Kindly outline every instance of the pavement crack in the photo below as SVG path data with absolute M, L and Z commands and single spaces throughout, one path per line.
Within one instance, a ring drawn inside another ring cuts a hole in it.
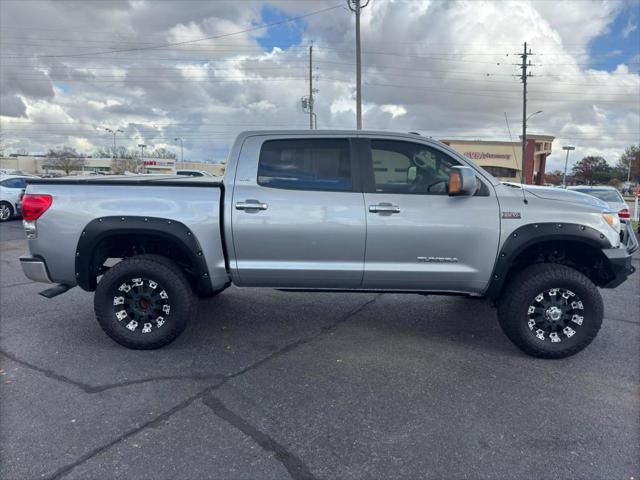
M 150 427 L 154 427 L 169 419 L 171 416 L 189 406 L 196 400 L 205 397 L 215 399 L 211 393 L 224 385 L 229 381 L 248 372 L 256 369 L 268 362 L 281 356 L 300 346 L 308 343 L 325 334 L 334 330 L 380 298 L 384 294 L 379 294 L 372 299 L 362 304 L 331 324 L 323 327 L 316 333 L 287 345 L 273 353 L 236 372 L 223 376 L 220 381 L 207 387 L 165 412 L 135 428 L 131 429 L 107 443 L 86 453 L 73 462 L 60 468 L 48 476 L 43 475 L 44 480 L 57 480 L 63 477 L 77 467 L 96 456 L 106 451 L 113 446 Z M 297 458 L 289 454 L 286 461 L 290 463 L 284 465 L 295 480 L 310 479 L 315 478 Z M 65 379 L 70 384 L 87 386 L 58 375 L 53 372 L 47 371 Z M 26 362 L 15 360 L 5 353 L 0 352 L 18 363 L 29 366 Z M 275 441 L 271 439 L 274 443 L 267 443 L 271 447 L 281 447 Z M 263 434 L 260 441 L 271 438 Z M 33 368 L 44 373 L 46 370 L 38 367 Z M 301 476 L 307 472 L 310 476 Z M 282 457 L 277 457 L 284 463 Z M 93 390 L 87 393 L 96 393 Z M 229 411 L 233 416 L 238 416 Z
M 73 462 L 60 468 L 48 476 L 41 476 L 46 480 L 57 480 L 63 477 L 77 467 L 96 456 L 106 451 L 113 446 L 148 428 L 152 428 L 159 425 L 163 422 L 167 420 L 176 413 L 188 407 L 196 400 L 202 397 L 208 389 L 205 389 L 188 398 L 177 405 L 158 416 L 142 424 L 135 428 L 129 430 L 115 438 L 109 442 L 86 453 Z
M 292 453 L 270 436 L 261 431 L 241 417 L 226 407 L 222 401 L 209 392 L 203 396 L 202 401 L 216 416 L 225 421 L 249 437 L 263 449 L 268 452 L 272 452 L 277 460 L 281 462 L 288 472 L 293 480 L 315 480 L 316 478 L 307 467 L 296 455 Z
M 626 319 L 614 318 L 610 317 L 606 318 L 605 316 L 604 321 L 613 321 L 627 323 L 636 325 L 640 325 L 640 323 L 637 321 L 630 320 Z
M 160 376 L 119 382 L 111 384 L 101 385 L 96 386 L 77 381 L 56 372 L 52 370 L 43 368 L 25 361 L 8 352 L 0 350 L 1 355 L 22 366 L 41 373 L 47 377 L 76 387 L 89 394 L 93 394 L 102 392 L 113 389 L 159 381 L 184 380 L 204 381 L 209 380 L 226 378 L 221 374 L 206 374 L 176 375 Z
M 22 366 L 41 373 L 47 377 L 79 388 L 87 393 L 93 393 L 92 389 L 95 388 L 90 385 L 79 382 L 57 373 L 55 371 L 37 366 L 20 359 L 14 355 L 5 351 L 0 351 L 0 355 L 1 355 Z
M 217 389 L 228 381 L 260 367 L 264 364 L 274 359 L 286 354 L 302 345 L 308 344 L 320 336 L 324 335 L 334 330 L 354 316 L 379 299 L 382 294 L 377 294 L 376 297 L 362 304 L 331 324 L 324 326 L 316 333 L 307 337 L 304 337 L 285 346 L 266 356 L 254 363 L 234 373 L 226 375 L 222 381 L 217 385 L 211 387 Z
M 333 330 L 377 300 L 383 294 L 378 294 L 376 297 L 366 302 L 331 324 L 323 327 L 315 334 L 298 340 L 280 349 L 252 364 L 236 372 L 226 375 L 214 373 L 209 373 L 186 375 L 162 376 L 126 381 L 103 385 L 92 385 L 77 381 L 49 369 L 37 366 L 19 358 L 11 353 L 0 350 L 0 355 L 4 356 L 12 361 L 42 374 L 49 378 L 74 386 L 89 394 L 101 393 L 108 390 L 158 381 L 185 380 L 205 381 L 215 379 L 222 380 L 212 388 L 220 387 L 229 380 L 259 367 L 272 359 L 285 354 L 301 345 L 311 342 L 317 337 Z

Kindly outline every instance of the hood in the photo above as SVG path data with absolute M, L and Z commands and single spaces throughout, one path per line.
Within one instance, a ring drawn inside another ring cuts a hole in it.
M 561 188 L 546 187 L 531 185 L 525 185 L 527 194 L 531 194 L 539 198 L 558 201 L 591 206 L 599 209 L 603 211 L 609 211 L 612 209 L 603 201 L 590 195 Z M 509 183 L 509 186 L 516 186 L 521 189 L 521 184 Z

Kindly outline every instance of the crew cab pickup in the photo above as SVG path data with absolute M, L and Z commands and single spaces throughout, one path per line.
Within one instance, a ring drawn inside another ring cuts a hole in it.
M 30 255 L 20 258 L 25 275 L 32 280 L 59 284 L 41 293 L 51 297 L 75 286 L 94 293 L 96 319 L 111 338 L 128 348 L 151 349 L 171 343 L 185 328 L 199 297 L 217 295 L 230 285 L 274 288 L 282 290 L 458 294 L 493 299 L 503 331 L 522 351 L 538 357 L 557 358 L 572 355 L 587 346 L 597 334 L 603 318 L 603 303 L 597 287 L 614 288 L 634 272 L 630 256 L 639 244 L 629 224 L 623 230 L 617 214 L 595 197 L 560 189 L 504 184 L 446 145 L 418 135 L 367 131 L 254 131 L 240 134 L 231 150 L 224 178 L 149 175 L 91 178 L 30 179 L 22 205 Z

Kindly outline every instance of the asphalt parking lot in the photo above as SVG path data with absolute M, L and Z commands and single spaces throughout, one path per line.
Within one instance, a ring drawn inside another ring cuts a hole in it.
M 494 310 L 484 301 L 453 297 L 382 294 L 311 294 L 230 288 L 218 297 L 202 302 L 196 319 L 175 343 L 158 351 L 132 351 L 120 347 L 103 334 L 93 316 L 91 294 L 75 289 L 50 301 L 36 294 L 44 287 L 30 282 L 21 273 L 17 257 L 27 250 L 19 220 L 0 225 L 0 477 L 4 479 L 44 478 L 255 479 L 385 478 L 524 479 L 638 479 L 640 472 L 640 275 L 636 273 L 617 290 L 603 291 L 606 307 L 603 328 L 591 347 L 571 358 L 558 361 L 535 360 L 520 353 L 499 330 Z

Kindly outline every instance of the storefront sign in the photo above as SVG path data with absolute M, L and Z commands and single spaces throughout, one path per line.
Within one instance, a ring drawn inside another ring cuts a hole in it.
M 483 152 L 466 152 L 463 154 L 469 158 L 476 160 L 493 159 L 501 159 L 508 160 L 511 158 L 511 154 L 502 154 Z

